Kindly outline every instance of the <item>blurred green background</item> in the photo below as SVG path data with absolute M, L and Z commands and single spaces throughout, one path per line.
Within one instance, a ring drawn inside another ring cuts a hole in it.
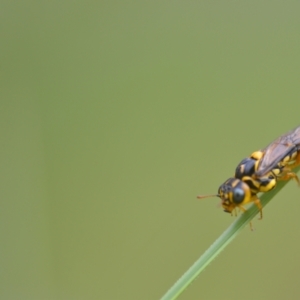
M 196 200 L 196 194 L 215 193 L 220 184 L 233 174 L 235 167 L 242 159 L 300 123 L 300 33 L 299 2 L 292 1 L 1 1 L 1 119 L 1 198 L 0 299 L 62 300 L 101 299 L 159 299 L 206 249 L 234 220 L 218 206 L 219 199 Z M 251 232 L 247 227 L 238 237 L 197 279 L 179 298 L 181 299 L 300 299 L 299 275 L 300 269 L 299 214 L 300 190 L 291 182 L 264 211 L 264 220 L 252 222 L 257 231 Z

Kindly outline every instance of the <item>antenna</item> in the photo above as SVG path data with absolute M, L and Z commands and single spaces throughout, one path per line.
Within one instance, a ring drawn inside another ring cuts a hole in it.
M 220 195 L 218 194 L 214 194 L 210 195 L 198 195 L 197 198 L 200 199 L 208 198 L 213 197 L 219 197 L 220 199 Z

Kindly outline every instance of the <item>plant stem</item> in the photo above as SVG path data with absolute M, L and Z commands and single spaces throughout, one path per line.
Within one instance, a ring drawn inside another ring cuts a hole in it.
M 246 212 L 241 214 L 236 221 L 229 226 L 223 233 L 202 255 L 178 280 L 167 292 L 160 300 L 167 300 L 176 299 L 187 287 L 205 268 L 238 234 L 259 212 L 259 211 L 256 205 L 252 205 Z M 269 203 L 272 199 L 289 181 L 278 181 L 276 188 L 271 191 L 264 193 L 260 198 L 261 203 L 263 207 Z M 300 167 L 296 167 L 294 171 L 296 174 L 300 169 Z

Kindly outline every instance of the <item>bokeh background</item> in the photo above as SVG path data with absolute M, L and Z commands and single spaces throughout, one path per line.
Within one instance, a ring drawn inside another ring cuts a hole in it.
M 0 102 L 1 122 L 0 299 L 61 300 L 102 299 L 159 299 L 169 288 L 234 220 L 218 206 L 218 199 L 196 200 L 196 194 L 215 193 L 220 184 L 232 175 L 239 161 L 287 131 L 300 124 L 300 3 L 295 1 L 1 1 L 1 98 Z M 300 299 L 300 250 L 299 233 L 300 190 L 291 182 L 265 209 L 263 221 L 254 221 L 255 233 L 246 228 L 194 282 L 179 299 Z

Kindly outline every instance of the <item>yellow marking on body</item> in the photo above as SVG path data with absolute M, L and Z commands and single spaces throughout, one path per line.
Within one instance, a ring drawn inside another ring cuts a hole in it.
M 254 167 L 255 173 L 258 169 L 260 161 L 258 159 L 255 163 Z
M 294 160 L 296 157 L 298 153 L 297 152 L 296 150 L 294 153 L 293 151 L 291 158 Z
M 281 175 L 279 174 L 281 173 L 280 169 L 273 169 L 272 172 L 275 176 Z
M 245 164 L 241 165 L 240 166 L 240 172 L 243 173 L 244 173 L 245 168 Z
M 260 182 L 256 180 L 249 176 L 244 176 L 243 178 L 243 182 L 244 181 L 248 180 L 252 182 L 256 189 L 258 189 L 260 186 Z
M 232 186 L 233 188 L 237 186 L 239 182 L 239 181 L 240 180 L 236 179 L 232 182 Z
M 256 151 L 251 154 L 251 158 L 256 159 L 254 160 L 259 160 L 263 157 L 264 153 L 261 151 Z

